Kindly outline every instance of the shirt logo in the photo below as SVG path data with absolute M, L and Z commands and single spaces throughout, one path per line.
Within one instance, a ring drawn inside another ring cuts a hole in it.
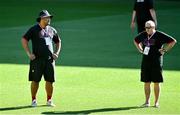
M 155 45 L 155 39 L 148 39 L 150 40 L 146 39 L 143 41 L 143 43 L 146 47 L 147 46 Z
M 39 37 L 42 38 L 48 37 L 53 38 L 53 31 L 51 29 L 47 28 L 43 29 L 42 29 L 39 34 Z

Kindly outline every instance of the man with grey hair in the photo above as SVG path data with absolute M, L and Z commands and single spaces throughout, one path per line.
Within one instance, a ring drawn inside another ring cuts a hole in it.
M 175 45 L 176 41 L 174 38 L 162 32 L 155 29 L 155 23 L 152 21 L 150 20 L 145 23 L 145 27 L 146 31 L 142 32 L 134 38 L 134 43 L 139 52 L 142 53 L 143 57 L 142 56 L 141 71 L 141 81 L 144 82 L 144 86 L 145 96 L 146 97 L 145 102 L 142 106 L 145 107 L 149 107 L 150 105 L 150 95 L 151 90 L 150 86 L 152 81 L 154 84 L 154 94 L 155 96 L 154 107 L 159 107 L 159 103 L 160 87 L 160 83 L 163 82 L 162 69 L 162 63 L 163 55 L 167 52 Z

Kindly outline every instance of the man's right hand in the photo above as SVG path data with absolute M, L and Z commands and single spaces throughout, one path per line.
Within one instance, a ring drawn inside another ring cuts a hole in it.
M 31 61 L 32 60 L 33 60 L 37 57 L 33 54 L 32 53 L 28 54 L 28 55 Z

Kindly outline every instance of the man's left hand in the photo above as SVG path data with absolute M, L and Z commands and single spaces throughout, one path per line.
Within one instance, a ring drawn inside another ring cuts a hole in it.
M 164 48 L 160 48 L 162 49 L 159 49 L 159 51 L 163 56 L 167 50 L 164 49 Z
M 54 60 L 57 60 L 58 56 L 56 53 L 52 53 L 54 54 L 52 55 Z

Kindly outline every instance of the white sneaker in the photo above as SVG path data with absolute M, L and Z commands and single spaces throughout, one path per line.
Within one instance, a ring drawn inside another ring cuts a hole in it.
M 47 106 L 55 107 L 55 105 L 51 99 L 50 98 L 47 102 Z
M 37 106 L 37 102 L 35 98 L 32 102 L 31 106 L 34 107 L 36 107 Z
M 148 103 L 144 103 L 144 104 L 140 106 L 142 107 L 149 107 L 151 105 Z
M 153 106 L 156 108 L 159 108 L 159 106 L 160 108 L 159 103 L 157 103 Z

